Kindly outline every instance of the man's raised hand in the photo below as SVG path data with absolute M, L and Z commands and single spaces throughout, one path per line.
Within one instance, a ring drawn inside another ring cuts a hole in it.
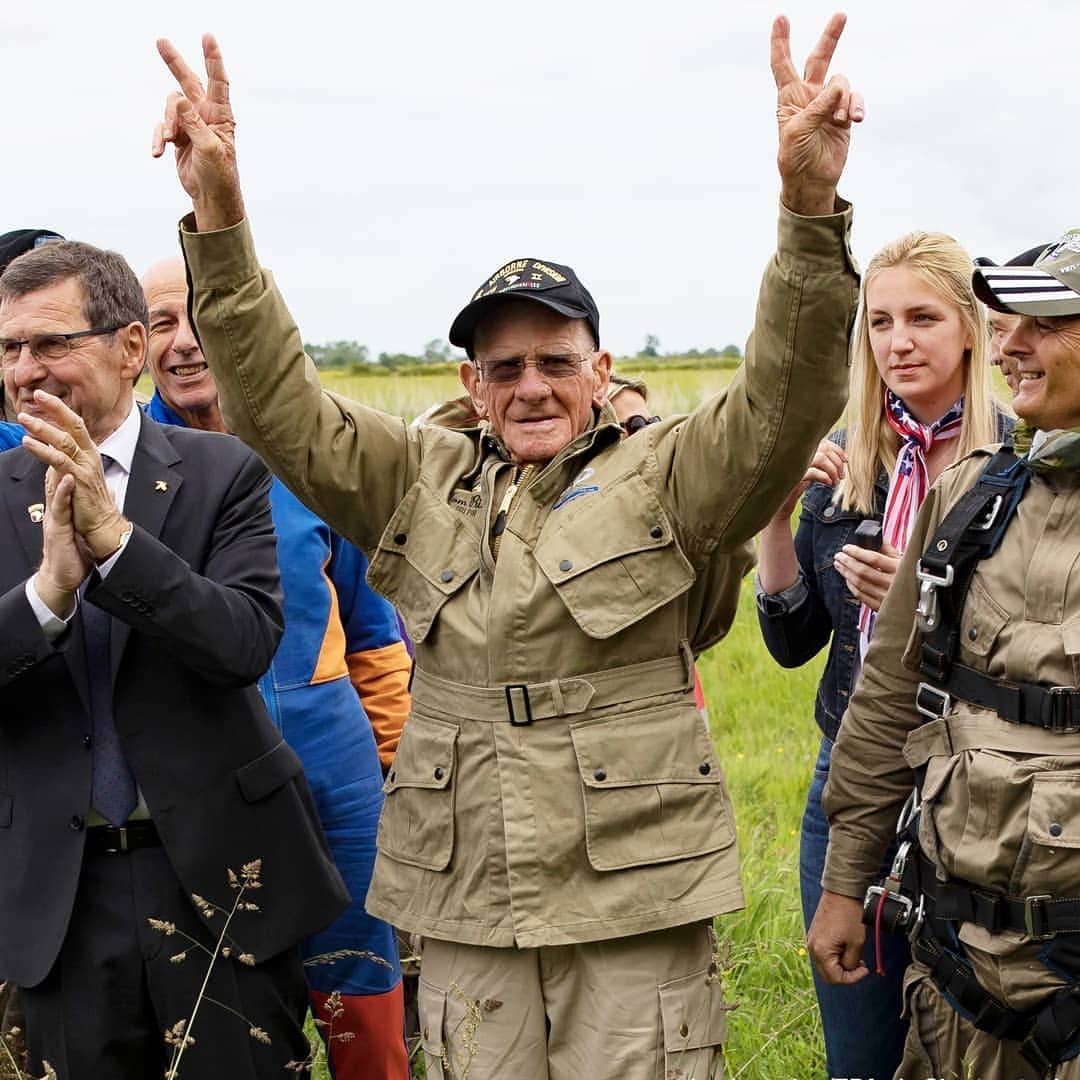
M 201 39 L 207 79 L 206 87 L 169 40 L 160 38 L 156 44 L 159 52 L 181 89 L 168 96 L 162 121 L 155 127 L 152 150 L 153 157 L 161 157 L 168 142 L 175 146 L 177 170 L 182 186 L 191 198 L 199 231 L 209 231 L 234 225 L 245 216 L 235 155 L 235 122 L 229 99 L 229 85 L 220 49 L 213 35 L 207 34 Z
M 862 122 L 864 111 L 862 97 L 851 89 L 845 77 L 836 74 L 826 82 L 829 65 L 846 22 L 846 15 L 836 14 L 830 20 L 807 60 L 802 78 L 798 73 L 791 58 L 789 21 L 782 15 L 773 24 L 771 43 L 771 65 L 777 88 L 777 115 L 780 136 L 778 164 L 782 180 L 781 202 L 791 211 L 808 216 L 833 213 L 837 183 L 847 158 L 851 123 Z

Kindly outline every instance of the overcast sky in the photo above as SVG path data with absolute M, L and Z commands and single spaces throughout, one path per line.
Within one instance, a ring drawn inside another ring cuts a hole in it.
M 153 47 L 156 36 L 168 36 L 201 68 L 200 32 L 217 33 L 232 82 L 242 180 L 261 259 L 275 274 L 308 342 L 354 337 L 376 351 L 418 351 L 429 338 L 441 337 L 480 281 L 510 258 L 530 256 L 572 264 L 598 299 L 603 343 L 616 352 L 635 352 L 652 332 L 665 350 L 742 342 L 750 326 L 758 278 L 775 238 L 775 93 L 767 59 L 771 17 L 782 9 L 793 21 L 793 51 L 799 68 L 835 4 L 796 0 L 783 8 L 754 0 L 570 0 L 413 0 L 409 3 L 221 3 L 5 3 L 2 23 L 5 228 L 42 226 L 122 252 L 138 272 L 176 248 L 175 223 L 187 207 L 171 159 L 151 160 L 149 138 L 172 80 Z M 857 132 L 841 191 L 856 204 L 854 245 L 864 263 L 882 243 L 912 228 L 945 229 L 975 254 L 1005 258 L 1080 223 L 1076 48 L 1080 38 L 1080 5 L 1074 1 L 853 0 L 834 66 L 865 94 L 868 118 Z

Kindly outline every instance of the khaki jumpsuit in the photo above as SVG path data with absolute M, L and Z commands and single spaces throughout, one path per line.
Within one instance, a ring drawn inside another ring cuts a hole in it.
M 312 510 L 369 554 L 371 584 L 397 605 L 416 648 L 412 711 L 388 776 L 368 911 L 425 938 L 419 1001 L 429 1075 L 600 1080 L 707 1077 L 718 1064 L 725 1015 L 711 955 L 710 919 L 742 905 L 734 822 L 719 760 L 693 703 L 692 658 L 727 632 L 733 552 L 760 528 L 801 476 L 813 449 L 842 410 L 847 380 L 846 349 L 857 289 L 846 208 L 832 216 L 805 219 L 781 210 L 778 251 L 766 270 L 746 363 L 727 388 L 688 417 L 669 418 L 622 442 L 611 406 L 518 491 L 494 558 L 491 525 L 515 467 L 491 432 L 417 427 L 322 390 L 283 300 L 257 261 L 246 223 L 215 233 L 180 232 L 191 276 L 193 316 L 218 384 L 225 421 Z
M 831 836 L 823 882 L 830 891 L 861 898 L 876 871 L 912 782 L 912 770 L 926 766 L 919 840 L 925 853 L 947 874 L 1016 898 L 1034 895 L 1075 896 L 1080 876 L 1080 737 L 1007 722 L 992 711 L 954 698 L 945 718 L 927 722 L 914 708 L 922 636 L 912 621 L 917 599 L 915 564 L 948 510 L 973 484 L 990 457 L 984 449 L 945 470 L 925 501 L 901 566 L 879 615 L 859 686 L 845 715 L 835 748 L 824 803 L 830 819 Z M 1080 685 L 1080 476 L 1068 473 L 1055 479 L 1035 474 L 996 554 L 977 564 L 962 614 L 958 662 L 996 678 L 1065 686 Z M 905 997 L 911 1021 L 905 1055 L 897 1076 L 909 1080 L 954 1076 L 974 1080 L 1019 1080 L 1044 1076 L 1020 1055 L 1018 1043 L 982 1033 L 950 1007 L 919 963 L 908 971 Z M 1009 931 L 995 935 L 966 922 L 959 933 L 980 984 L 1011 1008 L 1027 1011 L 1064 982 L 1038 958 L 1045 943 Z M 1054 1073 L 1063 1080 L 1080 1079 L 1080 1059 L 1072 1058 Z

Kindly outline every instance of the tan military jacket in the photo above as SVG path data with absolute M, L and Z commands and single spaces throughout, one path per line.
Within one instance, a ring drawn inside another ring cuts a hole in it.
M 834 750 L 824 800 L 832 828 L 823 884 L 831 891 L 859 898 L 876 874 L 902 804 L 912 786 L 912 770 L 926 764 L 920 839 L 924 850 L 946 873 L 1019 898 L 1034 895 L 1075 896 L 1080 874 L 1080 737 L 1009 723 L 987 709 L 956 700 L 945 717 L 928 723 L 914 708 L 921 636 L 914 624 L 916 561 L 948 510 L 973 485 L 991 452 L 984 449 L 944 471 L 925 501 L 904 558 L 877 621 L 861 679 L 845 715 Z M 1035 474 L 997 553 L 977 566 L 962 614 L 959 662 L 997 678 L 1075 687 L 1080 682 L 1080 477 L 1071 474 L 1055 481 Z M 983 971 L 977 950 L 1004 956 L 1020 943 L 1019 935 L 1000 935 L 996 943 L 977 927 L 967 926 L 960 937 L 975 950 L 976 971 Z M 1046 989 L 1046 968 L 1037 964 L 1033 978 Z
M 192 281 L 194 319 L 218 383 L 226 421 L 315 512 L 370 555 L 370 582 L 397 606 L 417 647 L 412 711 L 387 781 L 368 910 L 406 929 L 441 938 L 491 946 L 532 946 L 588 941 L 679 925 L 742 905 L 734 824 L 719 761 L 694 705 L 690 656 L 719 638 L 731 617 L 723 601 L 729 555 L 759 529 L 799 478 L 814 447 L 842 409 L 847 382 L 846 347 L 857 287 L 844 213 L 805 219 L 781 212 L 778 253 L 766 271 L 748 358 L 727 389 L 688 417 L 674 417 L 622 442 L 610 406 L 527 485 L 514 503 L 495 561 L 490 540 L 495 511 L 513 466 L 491 434 L 417 426 L 322 391 L 288 310 L 256 259 L 246 224 L 211 234 L 181 233 Z

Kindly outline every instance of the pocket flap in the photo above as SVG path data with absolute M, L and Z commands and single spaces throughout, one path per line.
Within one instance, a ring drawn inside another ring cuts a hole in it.
M 446 1005 L 446 991 L 435 987 L 421 977 L 418 984 L 417 1006 L 420 1028 L 420 1044 L 428 1058 L 427 1065 L 429 1079 L 432 1075 L 432 1059 L 441 1060 L 445 1052 L 443 1040 Z
M 707 969 L 661 985 L 659 989 L 665 1052 L 670 1055 L 685 1051 L 721 1046 L 726 1036 L 726 1013 L 719 979 Z
M 1028 832 L 1033 842 L 1050 847 L 1074 849 L 1080 848 L 1080 772 L 1034 775 L 1028 818 Z
M 283 739 L 275 747 L 236 770 L 235 775 L 242 794 L 246 801 L 254 802 L 266 797 L 281 787 L 302 771 L 302 765 L 299 758 L 290 746 Z
M 1067 619 L 1062 625 L 1062 636 L 1064 652 L 1071 657 L 1080 656 L 1080 615 Z
M 972 580 L 962 615 L 960 639 L 963 651 L 986 658 L 1002 629 L 1009 620 L 1008 614 L 994 601 L 976 573 Z
M 592 638 L 605 639 L 625 629 L 690 589 L 697 575 L 677 544 L 671 523 L 654 493 L 639 475 L 630 473 L 596 495 L 582 501 L 579 509 L 551 513 L 534 551 L 536 561 L 579 627 Z
M 420 788 L 438 790 L 447 788 L 450 784 L 454 768 L 455 745 L 460 729 L 455 725 L 429 717 L 421 719 L 410 716 L 403 729 L 401 739 L 383 786 L 383 791 L 388 794 L 401 788 Z
M 461 514 L 451 508 L 438 494 L 418 482 L 408 492 L 393 515 L 370 562 L 367 581 L 395 604 L 413 641 L 420 642 L 426 638 L 443 604 L 473 577 L 479 566 L 479 532 Z

